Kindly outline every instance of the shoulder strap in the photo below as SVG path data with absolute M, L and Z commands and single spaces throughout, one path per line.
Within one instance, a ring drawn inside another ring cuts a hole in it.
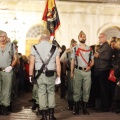
M 44 70 L 46 69 L 47 65 L 49 62 L 52 56 L 56 49 L 56 46 L 52 45 L 52 47 L 50 51 L 45 60 L 45 62 L 43 61 L 38 51 L 35 46 L 33 46 L 37 53 L 43 64 L 38 72 L 38 73 L 35 77 L 35 79 L 37 79 L 43 71 Z
M 42 62 L 43 64 L 44 62 L 42 58 L 41 58 L 40 54 L 35 46 L 36 45 L 33 46 L 40 59 Z
M 75 54 L 76 66 L 78 66 L 78 61 L 76 53 L 76 47 L 73 49 L 75 50 Z
M 13 45 L 13 43 L 11 43 L 11 64 L 13 59 L 14 54 Z

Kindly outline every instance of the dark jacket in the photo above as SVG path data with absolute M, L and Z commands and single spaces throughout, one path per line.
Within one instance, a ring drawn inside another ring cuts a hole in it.
M 120 80 L 120 50 L 115 49 L 115 55 L 114 53 L 115 57 L 114 60 L 112 64 L 113 66 L 113 70 L 114 68 L 116 78 Z
M 97 69 L 99 69 L 99 71 L 110 69 L 111 65 L 110 66 L 112 55 L 112 50 L 110 46 L 106 41 L 105 43 L 103 43 L 100 47 L 98 51 L 99 55 L 99 56 L 98 60 L 99 59 L 98 61 L 99 63 L 97 67 L 96 65 Z

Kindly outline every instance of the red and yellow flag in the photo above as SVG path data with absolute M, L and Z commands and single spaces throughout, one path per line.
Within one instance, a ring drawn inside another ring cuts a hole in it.
M 58 12 L 56 7 L 55 0 L 46 0 L 46 5 L 42 19 L 43 20 L 46 22 L 47 29 L 50 31 L 51 36 L 54 36 L 55 34 L 55 30 L 59 27 L 60 23 Z

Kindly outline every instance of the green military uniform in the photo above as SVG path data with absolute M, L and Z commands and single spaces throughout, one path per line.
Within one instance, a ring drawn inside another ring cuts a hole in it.
M 11 48 L 12 46 L 12 45 L 9 41 L 6 45 L 6 46 L 3 52 L 1 48 L 0 49 L 0 105 L 2 105 L 6 106 L 6 107 L 10 105 L 11 99 L 11 92 L 12 86 L 13 74 L 13 70 L 12 70 L 8 73 L 4 71 L 5 68 L 11 65 L 12 60 L 12 56 L 16 53 L 15 47 L 12 52 Z
M 79 45 L 75 47 L 74 46 L 73 51 L 71 57 L 72 59 L 76 59 L 77 63 L 76 61 L 76 65 L 74 71 L 73 86 L 74 94 L 73 92 L 73 97 L 75 104 L 75 113 L 73 114 L 79 114 L 79 105 L 81 100 L 83 103 L 83 114 L 89 114 L 87 110 L 87 105 L 86 105 L 89 99 L 90 90 L 91 86 L 91 70 L 87 71 L 85 71 L 86 69 L 89 65 L 88 66 L 89 61 L 93 59 L 93 56 L 89 46 L 86 45 L 84 50 L 80 50 L 79 47 L 81 45 Z
M 61 63 L 62 61 L 65 66 L 66 71 L 65 69 L 65 71 L 67 83 L 67 95 L 68 105 L 68 109 L 71 110 L 73 109 L 73 78 L 70 77 L 70 72 L 71 74 L 70 70 L 71 58 L 71 50 L 66 51 L 68 50 L 66 50 L 61 57 Z
M 90 69 L 88 72 L 85 72 L 85 71 L 78 68 L 86 68 L 88 66 L 82 58 L 81 56 L 77 56 L 78 64 L 76 68 L 74 70 L 74 93 L 73 98 L 74 96 L 74 101 L 81 101 L 82 99 L 81 100 L 82 96 L 80 95 L 83 95 L 83 100 L 84 102 L 88 102 L 89 98 L 90 89 L 91 85 L 91 73 Z M 86 52 L 82 52 L 81 51 L 82 55 L 86 61 L 90 61 L 89 60 L 90 51 Z M 76 47 L 76 51 L 79 47 L 79 45 L 77 46 L 74 48 L 73 47 L 73 51 L 71 57 L 72 58 L 76 59 L 75 58 L 75 53 L 76 55 L 75 49 Z M 86 46 L 85 50 L 89 50 L 91 48 L 88 46 Z M 91 55 L 91 59 L 93 59 L 93 55 Z
M 42 73 L 37 80 L 38 88 L 38 94 L 39 100 L 40 110 L 46 110 L 46 109 L 50 108 L 54 108 L 55 106 L 55 92 L 54 94 L 55 84 L 56 74 L 53 74 L 55 75 L 51 77 L 47 77 L 44 73 Z M 40 41 L 42 42 L 34 46 L 37 48 L 37 49 L 40 55 L 43 60 L 44 62 L 48 54 L 49 53 L 52 46 L 52 44 L 51 44 L 47 41 Z M 59 55 L 59 52 L 57 47 L 56 50 L 51 58 L 51 59 L 48 64 L 47 67 L 48 70 L 54 70 L 56 69 L 56 65 L 55 60 L 56 62 L 56 56 Z M 31 51 L 31 56 L 32 54 L 35 58 L 35 69 L 36 71 L 40 70 L 41 66 L 42 66 L 42 62 L 39 57 L 34 48 L 32 48 Z M 37 75 L 37 72 L 36 73 Z M 48 108 L 47 107 L 48 105 Z

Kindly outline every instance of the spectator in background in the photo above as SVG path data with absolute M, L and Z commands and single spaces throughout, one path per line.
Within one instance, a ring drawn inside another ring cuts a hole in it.
M 115 55 L 115 57 L 113 63 L 113 68 L 115 72 L 115 76 L 117 79 L 116 84 L 115 97 L 114 97 L 116 104 L 116 110 L 115 111 L 117 114 L 120 113 L 120 38 L 117 38 L 114 46 L 116 50 Z
M 109 97 L 110 101 L 110 107 L 111 105 L 110 110 L 114 111 L 113 110 L 115 109 L 115 103 L 114 98 L 115 94 L 116 82 L 109 81 L 109 86 L 110 90 L 109 88 L 110 95 L 110 99 Z M 112 54 L 111 63 L 111 67 L 112 69 L 112 64 L 115 60 L 116 49 L 115 48 L 116 39 L 118 39 L 116 37 L 112 37 L 110 42 L 110 46 L 112 49 Z
M 100 96 L 101 108 L 102 112 L 108 112 L 110 107 L 109 92 L 109 83 L 108 78 L 111 67 L 110 68 L 110 63 L 112 55 L 112 50 L 110 46 L 107 41 L 107 37 L 105 33 L 100 33 L 99 38 L 100 47 L 97 54 L 96 52 L 94 55 L 94 56 L 97 60 L 98 58 L 99 63 L 100 64 L 96 65 L 96 69 L 97 68 L 99 72 L 98 73 L 98 77 L 99 79 L 98 78 L 100 85 Z

